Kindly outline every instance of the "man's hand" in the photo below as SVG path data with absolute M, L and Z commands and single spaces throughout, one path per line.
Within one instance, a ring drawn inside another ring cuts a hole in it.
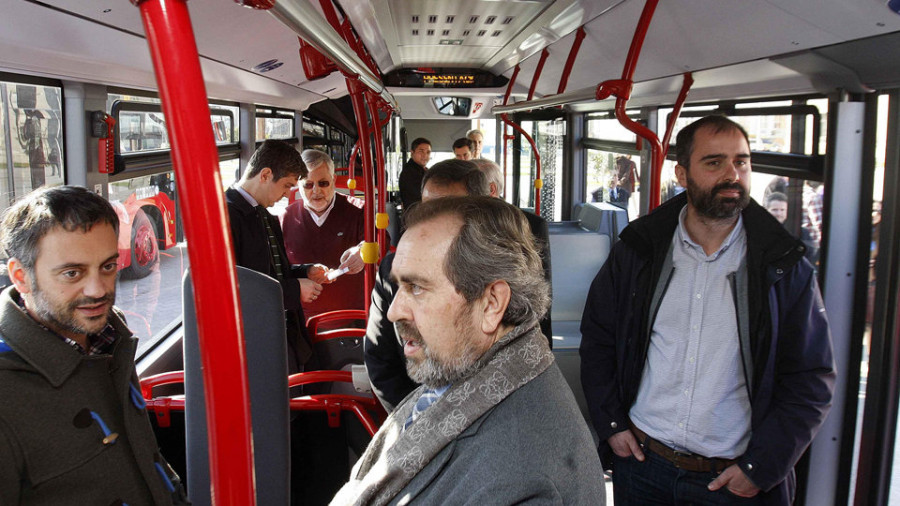
M 708 486 L 709 490 L 713 491 L 718 490 L 724 486 L 733 494 L 740 497 L 748 498 L 753 497 L 759 493 L 760 489 L 754 485 L 752 481 L 746 476 L 741 468 L 736 463 L 726 469 L 714 480 Z
M 607 441 L 614 453 L 619 457 L 626 458 L 633 455 L 639 461 L 643 462 L 645 457 L 637 440 L 630 430 L 626 430 L 617 433 L 609 437 Z
M 323 288 L 321 284 L 315 282 L 309 279 L 299 279 L 301 290 L 301 301 L 304 303 L 309 303 L 316 300 L 320 294 Z
M 330 271 L 327 267 L 321 264 L 316 264 L 309 267 L 307 271 L 307 278 L 312 281 L 319 284 L 325 284 L 333 282 L 327 278 L 327 273 Z
M 347 274 L 356 274 L 363 270 L 365 264 L 362 258 L 359 245 L 347 249 L 342 255 L 339 269 L 348 268 Z

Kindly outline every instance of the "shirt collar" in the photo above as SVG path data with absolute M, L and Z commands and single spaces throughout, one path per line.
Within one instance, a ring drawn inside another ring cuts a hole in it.
M 687 206 L 684 206 L 680 212 L 679 217 L 679 221 L 676 233 L 679 240 L 684 244 L 693 250 L 699 251 L 702 255 L 710 260 L 715 260 L 721 254 L 728 250 L 729 247 L 733 245 L 737 238 L 743 231 L 743 215 L 739 214 L 736 224 L 728 236 L 719 247 L 719 249 L 710 255 L 706 255 L 702 246 L 693 240 L 690 236 L 685 227 L 685 222 L 687 211 Z
M 336 191 L 333 195 L 332 201 L 328 207 L 325 211 L 321 216 L 317 215 L 312 209 L 308 207 L 305 198 L 304 201 L 304 207 L 309 213 L 312 219 L 317 226 L 321 227 L 324 223 L 333 208 L 338 197 L 338 193 Z
M 244 198 L 253 208 L 257 207 L 259 204 L 253 196 L 239 185 L 240 184 L 235 184 L 234 187 Z

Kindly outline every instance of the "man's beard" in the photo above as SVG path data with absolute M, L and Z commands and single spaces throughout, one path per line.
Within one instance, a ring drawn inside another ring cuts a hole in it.
M 412 380 L 429 388 L 436 388 L 454 383 L 470 375 L 481 367 L 481 358 L 485 351 L 475 344 L 474 331 L 472 327 L 463 323 L 463 317 L 464 309 L 457 317 L 454 327 L 457 332 L 457 341 L 451 357 L 439 356 L 429 348 L 414 324 L 404 321 L 399 321 L 395 323 L 396 330 L 404 341 L 411 341 L 417 343 L 421 348 L 425 359 L 413 359 L 406 356 L 406 364 L 407 372 Z
M 700 215 L 714 219 L 723 219 L 735 217 L 749 204 L 750 198 L 745 188 L 738 183 L 721 183 L 716 185 L 708 192 L 699 187 L 689 175 L 686 189 L 690 202 Z M 739 198 L 722 197 L 718 195 L 719 191 L 733 189 L 739 191 Z
M 84 297 L 75 300 L 67 304 L 58 304 L 46 297 L 35 281 L 31 285 L 32 303 L 28 308 L 35 318 L 42 322 L 46 323 L 58 330 L 87 335 L 99 333 L 106 326 L 108 319 L 108 312 L 98 316 L 87 318 L 91 322 L 88 326 L 80 322 L 76 316 L 77 306 L 92 305 L 103 303 L 107 303 L 111 306 L 115 300 L 115 289 L 100 298 Z

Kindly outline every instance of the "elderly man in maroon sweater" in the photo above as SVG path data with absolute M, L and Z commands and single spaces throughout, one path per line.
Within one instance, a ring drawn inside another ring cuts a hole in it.
M 339 277 L 331 284 L 324 286 L 307 279 L 300 279 L 302 305 L 307 318 L 326 312 L 342 309 L 364 309 L 364 281 L 362 275 L 356 275 L 365 267 L 358 249 L 363 240 L 364 218 L 361 201 L 335 193 L 334 161 L 325 153 L 311 148 L 302 152 L 301 156 L 309 171 L 307 177 L 299 181 L 303 198 L 288 205 L 282 224 L 287 255 L 291 262 L 312 261 L 337 269 L 347 269 L 347 273 Z

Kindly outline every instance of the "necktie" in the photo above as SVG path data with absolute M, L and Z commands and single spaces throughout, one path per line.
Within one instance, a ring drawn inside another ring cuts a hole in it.
M 443 392 L 438 392 L 434 389 L 425 389 L 420 397 L 417 401 L 409 417 L 404 424 L 404 430 L 417 420 L 422 413 L 436 401 L 438 400 Z
M 284 278 L 281 257 L 277 239 L 270 221 L 270 216 L 267 210 L 262 206 L 257 206 L 256 209 L 258 215 L 265 227 L 271 255 L 271 260 L 274 266 L 276 276 L 279 281 L 283 281 Z

